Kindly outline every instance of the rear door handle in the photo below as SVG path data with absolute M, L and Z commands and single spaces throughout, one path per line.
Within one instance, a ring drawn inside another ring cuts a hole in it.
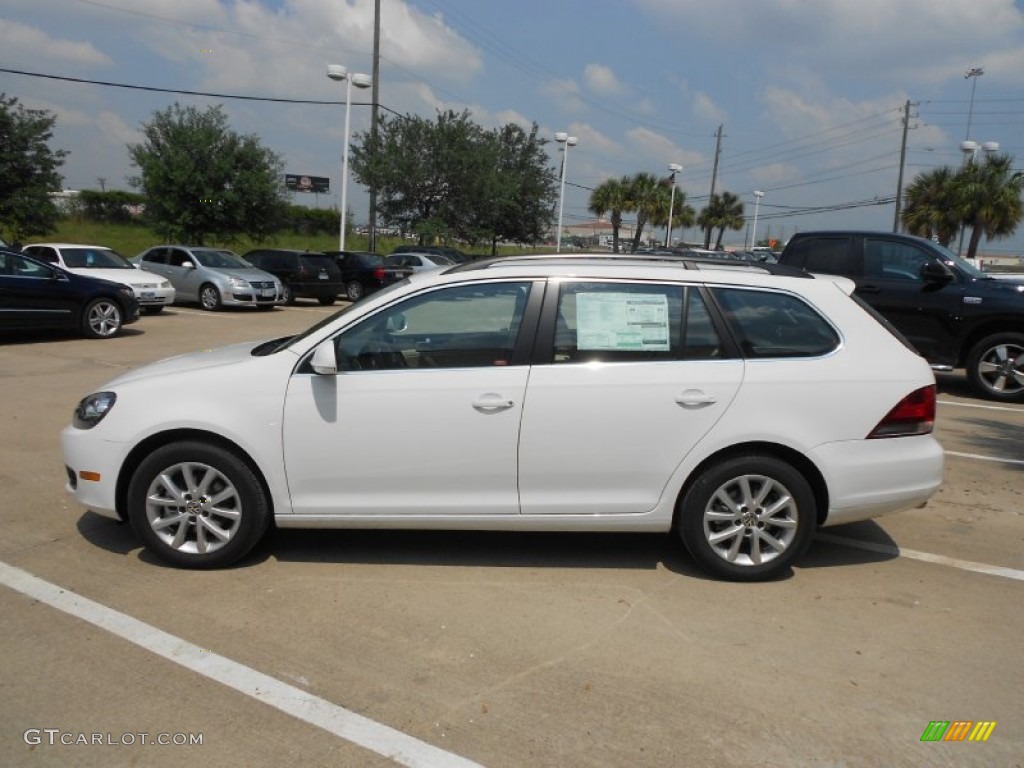
M 680 405 L 686 407 L 696 407 L 714 404 L 718 401 L 715 396 L 696 389 L 688 389 L 675 398 L 675 402 Z
M 496 412 L 506 410 L 515 406 L 515 402 L 494 393 L 486 393 L 473 401 L 472 406 L 476 410 L 484 412 Z

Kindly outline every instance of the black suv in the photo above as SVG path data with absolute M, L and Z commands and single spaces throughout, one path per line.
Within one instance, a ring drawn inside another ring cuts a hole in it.
M 248 252 L 242 257 L 254 266 L 278 277 L 282 283 L 282 301 L 287 304 L 294 304 L 296 298 L 316 298 L 322 306 L 334 304 L 338 295 L 345 291 L 340 271 L 333 258 L 321 252 L 316 252 L 281 249 L 256 249 Z
M 819 231 L 797 233 L 791 238 L 779 258 L 779 263 L 815 272 L 847 276 L 856 282 L 856 295 L 890 321 L 938 371 L 964 367 L 973 387 L 988 399 L 1024 402 L 1024 283 L 990 277 L 939 244 L 923 238 L 902 234 L 866 231 Z
M 327 255 L 334 258 L 340 270 L 345 287 L 344 292 L 348 300 L 354 302 L 386 286 L 406 278 L 412 274 L 413 269 L 385 264 L 383 256 L 370 252 L 348 251 L 328 251 Z

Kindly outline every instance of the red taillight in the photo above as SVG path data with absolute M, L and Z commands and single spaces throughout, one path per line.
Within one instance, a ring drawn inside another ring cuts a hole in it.
M 386 272 L 384 268 L 379 266 L 374 269 L 373 275 L 375 279 L 381 281 L 385 280 L 386 276 Z
M 936 409 L 936 389 L 933 384 L 919 389 L 904 397 L 879 423 L 868 436 L 869 439 L 929 434 L 933 431 Z

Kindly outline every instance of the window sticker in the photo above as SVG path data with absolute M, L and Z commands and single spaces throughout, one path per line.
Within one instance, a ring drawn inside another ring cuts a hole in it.
M 577 349 L 582 350 L 613 350 L 670 351 L 667 295 L 661 294 L 608 293 L 577 293 Z

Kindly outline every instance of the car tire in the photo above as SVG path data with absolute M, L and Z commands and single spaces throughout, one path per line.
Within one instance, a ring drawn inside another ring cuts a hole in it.
M 148 307 L 144 307 L 141 309 L 142 313 L 149 315 L 155 315 L 160 314 L 163 310 L 165 306 L 150 306 Z
M 294 293 L 290 287 L 286 284 L 282 286 L 280 294 L 282 303 L 289 305 L 294 305 L 296 300 Z
M 199 295 L 200 303 L 203 309 L 209 311 L 216 311 L 222 308 L 222 303 L 221 295 L 217 287 L 210 283 L 204 283 L 200 288 Z
M 358 280 L 353 280 L 346 284 L 346 298 L 351 302 L 355 302 L 361 299 L 365 294 L 365 290 L 362 284 Z
M 118 302 L 109 298 L 97 298 L 87 303 L 82 316 L 81 327 L 84 335 L 89 338 L 110 338 L 119 334 L 123 326 L 123 310 Z
M 127 516 L 137 535 L 152 553 L 174 566 L 197 569 L 209 569 L 227 566 L 250 552 L 266 531 L 270 518 L 269 504 L 262 484 L 252 468 L 234 453 L 220 446 L 194 441 L 183 441 L 158 448 L 146 457 L 133 474 L 127 493 Z
M 732 457 L 706 468 L 684 494 L 679 505 L 678 531 L 687 549 L 700 566 L 712 576 L 732 581 L 749 582 L 770 580 L 784 576 L 809 547 L 816 523 L 815 497 L 805 477 L 789 463 L 768 455 L 750 454 Z
M 992 334 L 982 339 L 971 350 L 968 356 L 966 365 L 967 373 L 970 383 L 977 392 L 988 399 L 1009 402 L 1024 402 L 1024 334 L 1009 332 Z
M 336 301 L 336 296 L 329 296 L 327 297 L 319 297 L 318 300 L 319 304 L 323 306 L 328 306 L 333 305 Z

